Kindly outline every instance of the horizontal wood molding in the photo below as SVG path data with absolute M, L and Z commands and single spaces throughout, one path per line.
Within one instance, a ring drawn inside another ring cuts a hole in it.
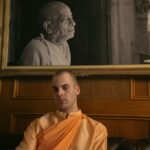
M 101 114 L 103 115 L 99 114 L 85 114 L 88 116 L 96 120 L 102 119 L 103 120 L 145 120 L 150 121 L 150 115 L 146 116 L 138 115 L 121 115 L 115 114 L 117 115 L 113 114 L 114 115 L 110 114 Z

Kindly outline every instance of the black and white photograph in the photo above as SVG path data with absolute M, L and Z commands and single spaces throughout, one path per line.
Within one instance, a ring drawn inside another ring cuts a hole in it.
M 11 0 L 10 9 L 10 16 L 9 39 L 8 65 L 31 66 L 49 66 L 64 65 L 68 66 L 75 65 L 96 65 L 109 64 L 110 60 L 109 55 L 110 55 L 109 46 L 109 38 L 108 33 L 109 27 L 108 0 L 95 0 L 91 1 L 83 0 L 64 0 L 60 2 L 56 1 L 44 0 L 31 0 L 30 2 L 25 0 Z
M 1 62 L 2 68 L 22 68 L 29 67 L 34 70 L 36 66 L 40 67 L 41 69 L 47 67 L 53 68 L 57 67 L 76 68 L 80 70 L 80 67 L 85 68 L 89 67 L 93 70 L 101 68 L 120 68 L 137 67 L 141 68 L 141 66 L 147 67 L 150 62 L 150 14 L 149 9 L 150 5 L 148 0 L 124 0 L 120 1 L 116 0 L 92 0 L 94 1 L 86 0 L 63 0 L 59 1 L 53 0 L 30 0 L 30 2 L 25 0 L 7 0 L 1 2 L 2 9 L 1 10 L 1 26 L 2 30 L 1 39 L 2 46 L 1 47 Z

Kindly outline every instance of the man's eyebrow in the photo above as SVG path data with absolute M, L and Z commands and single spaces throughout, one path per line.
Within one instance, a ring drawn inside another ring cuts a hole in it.
M 66 84 L 61 85 L 61 87 L 65 86 L 69 86 L 69 84 L 65 83 Z M 58 87 L 54 85 L 54 86 L 51 87 L 53 88 L 58 88 Z
M 60 18 L 69 18 L 72 17 L 73 18 L 72 14 L 70 17 L 69 17 L 66 15 L 60 15 L 59 19 Z
M 69 86 L 69 84 L 64 84 L 61 86 Z

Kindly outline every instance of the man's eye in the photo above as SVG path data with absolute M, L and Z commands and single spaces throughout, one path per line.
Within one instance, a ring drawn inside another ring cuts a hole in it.
M 66 23 L 71 21 L 72 19 L 73 18 L 66 17 L 65 18 L 61 18 L 61 20 L 59 21 Z
M 67 84 L 66 86 L 61 87 L 64 88 L 62 89 L 66 91 L 68 88 Z
M 64 23 L 68 23 L 68 19 L 62 19 L 61 22 Z

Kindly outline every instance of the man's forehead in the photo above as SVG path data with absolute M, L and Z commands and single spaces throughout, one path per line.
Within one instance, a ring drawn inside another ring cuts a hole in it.
M 49 14 L 48 16 L 52 16 L 53 19 L 59 19 L 63 18 L 68 17 L 72 18 L 72 14 L 70 9 L 61 9 L 57 11 L 57 10 L 54 11 Z
M 69 14 L 67 13 L 71 14 L 72 14 L 72 13 L 69 7 L 65 7 L 61 9 L 60 8 L 60 13 L 65 14 Z
M 52 83 L 54 85 L 60 85 L 58 86 L 62 85 L 67 84 L 70 85 L 68 84 L 73 84 L 73 80 L 71 76 L 72 75 L 66 74 L 68 73 L 64 73 L 59 75 L 58 75 L 53 78 Z

